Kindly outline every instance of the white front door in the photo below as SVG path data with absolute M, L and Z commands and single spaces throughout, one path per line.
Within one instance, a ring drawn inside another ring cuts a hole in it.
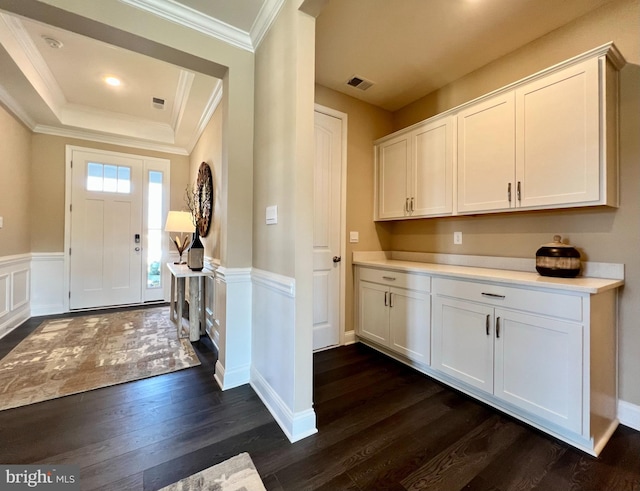
M 315 146 L 314 191 L 313 274 L 313 349 L 316 350 L 336 345 L 340 343 L 341 275 L 342 269 L 341 246 L 342 222 L 342 119 L 315 111 Z
M 78 309 L 138 303 L 142 300 L 142 238 L 143 160 L 106 152 L 74 150 L 72 154 L 70 245 L 70 309 Z

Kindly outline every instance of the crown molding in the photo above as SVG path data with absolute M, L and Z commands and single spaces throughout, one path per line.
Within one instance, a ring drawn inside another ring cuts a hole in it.
M 170 124 L 176 134 L 178 133 L 178 129 L 181 123 L 195 76 L 193 73 L 185 70 L 180 70 L 179 78 L 176 90 L 174 102 L 170 122 Z
M 178 146 L 159 144 L 137 140 L 132 138 L 121 137 L 112 135 L 106 135 L 89 131 L 42 125 L 37 125 L 31 130 L 35 133 L 98 142 L 127 147 L 155 151 L 172 154 L 188 156 L 189 152 L 184 148 Z
M 229 44 L 248 51 L 253 52 L 254 50 L 250 35 L 246 32 L 232 26 L 221 21 L 178 3 L 173 0 L 120 0 L 121 2 L 136 8 L 143 10 L 170 21 L 223 41 Z
M 265 0 L 251 29 L 250 35 L 254 50 L 260 45 L 270 27 L 275 20 L 281 9 L 284 4 L 284 0 Z
M 223 85 L 221 80 L 219 80 L 207 103 L 206 107 L 202 114 L 192 138 L 187 147 L 188 152 L 191 153 L 196 145 L 214 113 L 222 99 L 223 91 Z
M 29 129 L 33 131 L 36 124 L 33 120 L 17 101 L 10 95 L 2 85 L 0 85 L 0 103 L 3 105 L 19 120 Z
M 19 18 L 0 13 L 0 36 L 0 41 L 24 75 L 55 115 L 59 118 L 62 109 L 67 102 L 63 93 L 50 69 L 30 37 Z

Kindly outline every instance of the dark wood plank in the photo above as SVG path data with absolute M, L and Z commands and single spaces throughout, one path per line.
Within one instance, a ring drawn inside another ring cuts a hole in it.
M 314 354 L 314 401 L 319 433 L 291 445 L 249 385 L 222 393 L 213 378 L 217 354 L 207 339 L 193 344 L 203 365 L 191 369 L 0 412 L 0 463 L 74 463 L 80 465 L 82 490 L 154 490 L 244 451 L 250 454 L 268 490 L 405 490 L 409 489 L 486 490 L 640 490 L 640 433 L 620 426 L 598 460 L 506 416 L 363 345 L 358 344 Z M 32 319 L 0 341 L 0 353 L 8 351 L 42 321 Z

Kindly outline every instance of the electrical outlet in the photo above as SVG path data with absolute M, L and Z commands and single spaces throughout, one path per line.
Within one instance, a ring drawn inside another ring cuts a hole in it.
M 454 244 L 457 245 L 461 245 L 462 243 L 462 232 L 454 232 Z
M 0 216 L 0 229 L 3 228 L 3 217 Z

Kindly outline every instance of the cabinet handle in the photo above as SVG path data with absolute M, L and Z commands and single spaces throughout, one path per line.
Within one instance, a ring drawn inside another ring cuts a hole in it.
M 384 302 L 385 306 L 388 306 L 387 296 L 388 292 L 385 292 L 385 297 Z
M 490 314 L 487 314 L 486 317 L 486 335 L 489 336 L 490 334 Z
M 409 211 L 409 199 L 407 196 L 405 203 L 405 211 L 408 215 Z
M 508 183 L 508 187 L 507 191 L 508 197 L 508 201 L 510 204 L 512 200 L 511 189 L 511 183 Z
M 381 277 L 385 280 L 391 281 L 395 281 L 396 279 L 395 277 L 385 276 Z
M 521 181 L 518 181 L 517 184 L 517 198 L 518 202 L 521 202 Z
M 411 197 L 410 202 L 410 211 L 413 212 L 414 210 L 414 199 L 415 198 Z
M 392 307 L 393 307 L 392 297 L 392 293 L 390 291 L 389 296 L 389 306 Z
M 505 295 L 503 295 L 492 293 L 488 293 L 482 292 L 481 295 L 487 297 L 502 299 L 506 298 L 505 297 Z
M 496 320 L 496 337 L 499 338 L 500 338 L 500 317 L 497 317 Z

